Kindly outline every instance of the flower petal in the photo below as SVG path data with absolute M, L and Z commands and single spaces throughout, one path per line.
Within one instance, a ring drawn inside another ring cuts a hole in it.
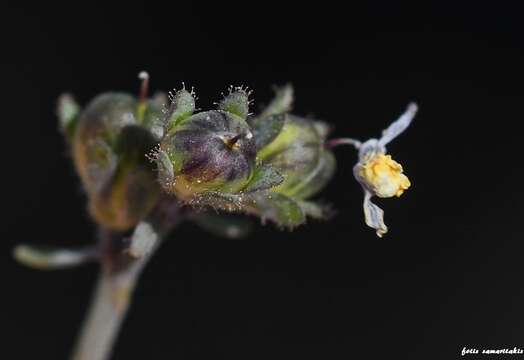
M 379 207 L 371 202 L 372 193 L 368 190 L 364 189 L 365 194 L 364 197 L 363 207 L 365 216 L 365 221 L 368 226 L 372 228 L 376 229 L 376 233 L 378 237 L 382 237 L 388 230 L 387 226 L 384 224 L 383 217 L 384 211 Z
M 359 153 L 358 152 L 359 163 L 363 163 L 368 160 L 375 155 L 379 153 L 385 153 L 386 151 L 385 147 L 383 146 L 379 146 L 378 144 L 378 140 L 373 138 L 362 143 L 358 149 Z
M 390 142 L 405 130 L 409 126 L 413 119 L 419 107 L 414 103 L 410 103 L 404 113 L 386 129 L 384 130 L 381 138 L 378 142 L 378 146 L 382 147 L 386 145 Z

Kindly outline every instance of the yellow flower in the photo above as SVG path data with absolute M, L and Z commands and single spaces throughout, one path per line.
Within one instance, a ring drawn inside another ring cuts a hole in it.
M 401 165 L 392 159 L 390 155 L 380 153 L 375 155 L 361 165 L 358 174 L 364 182 L 373 192 L 377 196 L 383 198 L 387 198 L 395 196 L 399 197 L 405 190 L 409 188 L 411 184 L 407 176 L 403 174 L 403 170 Z

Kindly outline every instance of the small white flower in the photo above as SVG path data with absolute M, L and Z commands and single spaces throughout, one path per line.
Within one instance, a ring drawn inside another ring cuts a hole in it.
M 387 198 L 396 196 L 399 197 L 411 184 L 407 176 L 403 174 L 403 169 L 401 165 L 395 161 L 387 154 L 386 145 L 399 135 L 409 126 L 415 115 L 418 108 L 415 103 L 410 103 L 403 114 L 386 129 L 384 130 L 380 139 L 371 138 L 363 143 L 357 140 L 345 138 L 332 140 L 327 143 L 328 148 L 343 144 L 352 145 L 359 150 L 359 160 L 352 170 L 356 179 L 362 186 L 364 193 L 364 198 L 363 205 L 365 217 L 365 221 L 368 226 L 375 229 L 378 236 L 381 237 L 389 230 L 383 220 L 383 210 L 372 202 L 371 198 L 375 196 L 383 198 Z

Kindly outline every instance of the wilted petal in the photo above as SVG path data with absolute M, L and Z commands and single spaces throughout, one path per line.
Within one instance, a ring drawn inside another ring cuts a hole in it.
M 378 142 L 378 147 L 383 147 L 386 145 L 400 134 L 409 126 L 413 119 L 419 107 L 414 103 L 410 103 L 404 113 L 386 129 L 384 130 L 381 138 Z
M 363 207 L 365 216 L 365 221 L 368 226 L 372 228 L 376 229 L 377 236 L 382 237 L 388 230 L 387 226 L 384 224 L 383 217 L 384 213 L 382 209 L 373 203 L 371 201 L 372 193 L 366 189 L 364 189 L 365 194 L 364 197 Z
M 384 146 L 379 146 L 378 144 L 378 140 L 373 138 L 366 141 L 360 145 L 359 150 L 359 162 L 362 163 L 369 159 L 378 153 L 385 153 L 386 150 Z

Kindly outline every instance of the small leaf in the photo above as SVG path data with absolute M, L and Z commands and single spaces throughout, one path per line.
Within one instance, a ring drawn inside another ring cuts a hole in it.
M 158 169 L 158 177 L 160 182 L 164 189 L 171 189 L 173 183 L 175 178 L 174 170 L 173 165 L 167 153 L 160 149 L 154 156 L 156 156 L 156 161 Z
M 250 123 L 254 136 L 257 149 L 261 149 L 266 145 L 272 142 L 280 133 L 284 125 L 286 115 L 282 113 L 283 114 L 275 114 L 265 118 L 259 118 L 253 119 Z
M 28 245 L 19 245 L 14 248 L 13 255 L 16 260 L 22 264 L 29 267 L 42 270 L 53 270 L 74 267 L 96 258 L 96 249 L 92 248 L 74 249 L 68 249 L 48 247 Z
M 281 87 L 277 87 L 274 99 L 270 103 L 257 118 L 262 118 L 262 119 L 275 114 L 285 113 L 291 111 L 294 96 L 293 95 L 293 88 L 291 84 L 287 84 Z
M 219 104 L 219 109 L 238 116 L 243 119 L 247 118 L 249 110 L 249 101 L 247 92 L 241 88 L 237 88 L 237 89 L 226 96 Z
M 188 201 L 189 204 L 196 207 L 204 207 L 208 206 L 218 210 L 222 210 L 230 212 L 240 212 L 257 216 L 262 219 L 263 224 L 267 220 L 271 221 L 282 227 L 293 228 L 305 222 L 305 216 L 299 205 L 292 199 L 284 195 L 277 193 L 264 190 L 246 194 L 229 194 L 217 192 L 208 192 L 199 194 Z
M 280 184 L 284 181 L 284 177 L 273 167 L 267 164 L 262 164 L 255 169 L 254 173 L 252 178 L 248 184 L 243 190 L 243 192 L 251 192 L 268 189 L 276 186 Z
M 334 212 L 330 205 L 326 205 L 315 202 L 309 201 L 299 201 L 298 203 L 300 207 L 305 214 L 307 216 L 317 220 L 327 220 L 332 216 Z
M 177 91 L 175 95 L 171 97 L 171 102 L 170 106 L 166 115 L 167 122 L 166 127 L 169 131 L 175 127 L 185 119 L 192 115 L 195 110 L 195 100 L 192 94 L 184 88 L 178 91 Z
M 284 195 L 278 193 L 267 191 L 255 192 L 250 198 L 250 206 L 256 209 L 263 223 L 264 223 L 266 219 L 275 222 L 277 225 L 291 229 L 304 223 L 306 219 L 304 213 L 296 201 Z
M 206 207 L 210 207 L 216 210 L 223 210 L 229 212 L 239 212 L 243 210 L 245 196 L 235 194 L 231 194 L 215 191 L 208 191 L 206 192 L 198 193 L 193 196 L 184 202 L 198 209 L 202 209 Z
M 151 133 L 158 143 L 163 136 L 165 131 L 164 115 L 163 110 L 165 105 L 168 101 L 167 95 L 162 92 L 156 92 L 152 98 L 148 100 L 144 115 L 144 119 L 142 125 Z

